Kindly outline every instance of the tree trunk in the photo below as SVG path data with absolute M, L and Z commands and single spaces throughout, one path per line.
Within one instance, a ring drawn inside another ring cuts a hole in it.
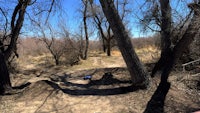
M 102 39 L 103 43 L 102 41 L 103 51 L 105 54 L 107 49 L 106 47 L 106 43 L 105 39 Z
M 59 59 L 60 58 L 58 58 L 55 56 L 54 55 L 55 64 L 58 65 L 60 64 Z
M 177 61 L 182 55 L 183 53 L 186 49 L 191 43 L 194 39 L 195 35 L 197 35 L 200 27 L 199 21 L 200 17 L 200 3 L 196 4 L 190 4 L 189 6 L 194 12 L 193 16 L 186 31 L 182 37 L 173 49 L 167 48 L 167 53 L 165 57 L 166 58 L 167 58 L 163 67 L 161 75 L 161 81 L 157 89 L 151 99 L 148 103 L 146 110 L 145 109 L 144 113 L 148 113 L 163 112 L 164 110 L 164 104 L 165 98 L 168 92 L 170 87 L 170 83 L 168 82 L 168 78 L 171 71 L 173 67 Z
M 111 42 L 112 38 L 111 33 L 111 29 L 110 24 L 107 30 L 108 35 L 107 36 L 107 41 L 106 39 L 107 43 L 107 56 L 111 56 Z
M 127 66 L 128 70 L 130 73 L 132 79 L 133 85 L 138 86 L 145 87 L 147 86 L 149 81 L 148 82 L 147 74 L 144 69 L 143 66 L 140 61 L 136 53 L 135 52 L 130 40 L 130 38 L 127 33 L 121 19 L 114 5 L 113 0 L 100 0 L 101 5 L 103 9 L 103 11 L 107 19 L 114 34 L 114 39 L 115 37 L 118 44 L 118 46 L 121 52 Z
M 8 70 L 7 67 L 4 56 L 1 51 L 0 53 L 0 94 L 4 94 L 5 92 L 10 90 L 11 88 L 12 90 L 11 83 Z
M 86 60 L 87 58 L 88 49 L 89 45 L 89 39 L 88 35 L 87 22 L 86 23 L 87 19 L 86 21 L 87 17 L 87 12 L 88 0 L 85 0 L 84 4 L 85 6 L 84 5 L 85 9 L 84 7 L 83 17 L 84 15 L 83 20 L 84 24 L 85 38 L 85 47 L 83 60 Z
M 106 53 L 106 48 L 107 50 L 106 45 L 107 40 L 105 35 L 104 34 L 102 26 L 101 27 L 102 22 L 96 14 L 93 18 L 95 23 L 97 24 L 98 28 L 99 31 L 102 39 L 102 42 L 103 52 Z
M 16 46 L 18 37 L 24 21 L 24 17 L 26 10 L 26 9 L 28 5 L 31 1 L 32 0 L 25 0 L 25 2 L 21 3 L 23 2 L 19 1 L 17 6 L 16 6 L 12 15 L 11 26 L 11 40 L 9 45 L 7 49 L 5 50 L 4 55 L 6 62 L 9 59 L 14 50 Z
M 111 42 L 110 37 L 107 41 L 107 56 L 111 56 Z
M 87 35 L 86 38 L 86 44 L 84 53 L 84 57 L 83 60 L 86 60 L 88 57 L 88 53 L 89 43 L 89 39 Z
M 170 83 L 166 82 L 168 83 L 160 83 L 153 95 L 148 103 L 144 112 L 142 113 L 164 113 L 164 102 L 167 94 L 170 88 Z
M 194 13 L 190 23 L 186 31 L 182 37 L 178 42 L 173 49 L 172 51 L 169 47 L 169 50 L 171 50 L 171 52 L 169 52 L 167 56 L 168 56 L 168 60 L 165 62 L 167 62 L 164 67 L 161 77 L 161 81 L 162 80 L 166 82 L 170 72 L 174 65 L 177 61 L 182 55 L 183 53 L 188 47 L 192 42 L 194 39 L 194 38 L 198 33 L 200 26 L 199 22 L 200 16 L 200 8 L 199 3 L 197 4 L 190 4 L 189 6 L 193 11 L 194 9 Z
M 169 0 L 160 0 L 161 10 L 161 49 L 162 49 L 161 51 L 163 52 L 171 46 L 171 42 L 170 38 L 171 34 L 171 21 L 172 23 L 171 14 L 171 8 L 169 2 Z
M 22 3 L 22 0 L 19 0 L 18 3 L 13 12 L 11 22 L 11 32 L 10 34 L 11 38 L 8 48 L 4 51 L 0 51 L 0 93 L 3 94 L 8 91 L 12 89 L 9 74 L 6 63 L 14 51 L 15 55 L 16 54 L 17 40 L 21 29 L 24 21 L 24 17 L 25 15 L 26 9 L 28 5 L 31 1 L 32 0 L 24 0 Z
M 171 9 L 170 5 L 169 0 L 160 0 L 161 12 L 161 27 L 160 25 L 161 29 L 161 57 L 154 67 L 152 71 L 151 77 L 152 75 L 152 78 L 157 71 L 162 69 L 167 62 L 166 62 L 168 59 L 168 55 L 171 50 L 169 49 L 171 45 L 171 39 L 170 41 L 171 33 L 171 20 L 172 22 L 171 15 Z

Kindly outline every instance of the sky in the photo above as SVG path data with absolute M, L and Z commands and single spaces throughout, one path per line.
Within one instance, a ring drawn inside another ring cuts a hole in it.
M 66 23 L 68 26 L 68 30 L 69 28 L 71 32 L 74 32 L 78 30 L 80 25 L 81 19 L 80 11 L 78 10 L 80 10 L 82 6 L 81 5 L 81 0 L 63 0 L 62 3 L 63 9 L 65 12 L 65 17 Z M 141 33 L 141 31 L 139 27 L 138 20 L 135 20 L 133 13 L 132 15 L 129 15 L 129 19 L 128 20 L 130 21 L 129 25 L 130 23 L 129 27 L 131 27 L 131 32 L 134 37 L 139 37 L 146 36 L 152 33 Z M 127 7 L 130 8 L 132 10 L 134 10 L 132 6 L 130 5 L 135 4 L 130 0 L 128 1 L 131 1 L 129 6 Z M 54 21 L 58 19 L 52 18 L 52 22 L 55 23 L 57 23 Z M 95 3 L 99 4 L 98 0 L 95 0 Z
M 49 19 L 49 21 L 53 24 L 55 29 L 57 29 L 59 18 L 61 18 L 63 19 L 65 23 L 60 23 L 62 24 L 66 24 L 70 32 L 74 33 L 79 31 L 80 29 L 80 22 L 82 21 L 81 16 L 79 11 L 81 8 L 81 0 L 61 0 L 61 5 L 63 10 L 62 13 L 62 18 L 60 14 L 52 14 Z M 145 33 L 141 32 L 141 26 L 140 26 L 138 17 L 141 17 L 141 11 L 142 13 L 141 7 L 143 3 L 146 0 L 129 0 L 130 3 L 128 7 L 129 8 L 134 12 L 132 14 L 128 16 L 127 20 L 129 20 L 129 28 L 131 28 L 131 33 L 133 36 L 134 37 L 143 37 L 148 36 L 154 34 L 150 31 Z M 183 10 L 181 7 L 191 2 L 193 0 L 170 0 L 174 2 L 171 3 L 172 8 L 178 10 L 178 12 L 182 12 L 181 15 L 184 16 L 188 10 L 188 8 L 187 8 Z M 11 7 L 15 6 L 15 0 L 0 0 L 0 7 Z M 24 31 L 29 33 L 28 29 L 27 29 L 26 25 L 30 25 L 30 23 L 29 21 L 25 19 L 23 30 Z M 98 3 L 99 0 L 94 0 L 95 3 Z M 43 0 L 37 0 L 39 1 L 46 2 Z M 8 5 L 3 5 L 1 4 L 10 4 Z M 10 8 L 11 12 L 12 12 L 13 9 Z M 181 1 L 183 3 L 178 3 Z M 31 30 L 30 31 L 31 33 Z
M 141 29 L 141 24 L 139 22 L 138 16 L 139 17 L 143 16 L 139 13 L 142 13 L 141 7 L 144 3 L 145 0 L 128 0 L 130 4 L 129 4 L 128 8 L 132 10 L 133 12 L 132 14 L 128 16 L 129 24 L 130 29 L 131 27 L 131 33 L 133 36 L 134 37 L 146 37 L 154 34 L 154 32 L 150 31 L 144 33 Z M 76 31 L 79 27 L 80 21 L 82 21 L 81 18 L 81 16 L 78 10 L 80 10 L 81 6 L 81 0 L 62 0 L 63 8 L 65 9 L 66 13 L 67 17 L 66 15 L 67 25 L 68 25 L 70 30 L 72 31 Z M 182 12 L 183 10 L 183 13 L 179 13 L 183 16 L 185 16 L 189 10 L 187 9 L 182 10 L 184 9 L 181 7 L 184 7 L 193 0 L 176 0 L 172 2 L 172 0 L 171 0 L 171 4 L 172 10 L 173 12 L 175 8 L 178 12 Z M 98 0 L 94 0 L 95 3 L 99 4 Z M 174 20 L 178 19 L 179 18 L 174 18 Z M 174 11 L 173 13 L 175 13 Z

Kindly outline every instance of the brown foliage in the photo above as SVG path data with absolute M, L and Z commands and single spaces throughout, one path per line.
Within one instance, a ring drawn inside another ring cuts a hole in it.
M 160 45 L 160 41 L 159 37 L 160 39 L 159 35 L 153 35 L 155 36 L 148 37 L 134 38 L 131 39 L 131 41 L 134 47 L 138 49 L 147 47 L 152 46 L 158 47 L 159 49 Z
M 18 47 L 18 52 L 20 56 L 25 56 L 27 55 L 36 56 L 40 55 L 44 53 L 47 53 L 48 51 L 43 43 L 44 42 L 42 42 L 37 38 L 32 37 L 32 38 L 30 37 L 26 37 L 28 38 L 22 38 L 19 40 Z
M 68 39 L 54 39 L 52 45 L 51 44 L 51 49 L 55 54 L 60 56 L 60 59 L 59 59 L 61 63 L 59 64 L 69 65 L 73 65 L 79 62 L 79 58 L 78 47 L 76 47 L 77 45 L 77 41 Z M 45 54 L 51 54 L 49 50 L 47 49 L 46 45 L 42 40 L 41 38 L 21 38 L 18 45 L 18 52 L 20 56 L 24 58 L 29 55 L 32 56 L 39 56 Z M 50 39 L 46 39 L 46 41 L 47 43 L 51 41 Z

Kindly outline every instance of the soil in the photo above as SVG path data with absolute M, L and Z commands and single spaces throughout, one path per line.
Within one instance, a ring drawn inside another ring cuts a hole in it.
M 61 66 L 48 67 L 42 68 L 33 64 L 32 68 L 21 67 L 21 70 L 17 73 L 11 75 L 12 81 L 12 85 L 14 88 L 15 93 L 5 95 L 0 97 L 0 112 L 3 113 L 143 113 L 146 107 L 149 100 L 158 86 L 160 79 L 159 72 L 155 78 L 150 78 L 150 84 L 148 89 L 141 90 L 133 87 L 131 83 L 130 77 L 128 72 L 121 57 L 113 57 L 113 61 L 112 59 L 108 61 L 108 59 L 100 57 L 92 57 L 87 61 L 91 61 L 90 67 L 80 66 L 84 64 L 84 61 L 79 65 L 70 68 Z M 169 80 L 171 86 L 165 100 L 164 112 L 169 113 L 189 113 L 200 110 L 200 86 L 199 79 L 200 81 L 200 76 L 191 76 L 188 72 L 182 73 L 184 72 L 174 70 L 171 74 Z M 152 66 L 150 65 L 146 65 L 147 70 L 151 70 Z M 86 76 L 91 76 L 91 79 L 82 79 Z

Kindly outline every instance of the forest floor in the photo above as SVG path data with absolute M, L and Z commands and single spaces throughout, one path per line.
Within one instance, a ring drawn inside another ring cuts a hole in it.
M 82 61 L 77 65 L 71 67 L 67 66 L 54 66 L 48 62 L 47 64 L 46 56 L 32 57 L 33 56 L 19 59 L 18 72 L 12 75 L 11 73 L 12 85 L 19 92 L 11 95 L 0 96 L 0 113 L 142 113 L 145 109 L 148 102 L 159 84 L 159 72 L 156 77 L 150 79 L 150 87 L 145 90 L 138 90 L 131 87 L 130 77 L 124 63 L 123 59 L 118 51 L 113 51 L 111 57 L 108 57 L 104 54 L 96 52 L 90 53 L 87 61 Z M 179 69 L 174 69 L 170 75 L 169 80 L 171 87 L 166 97 L 164 109 L 165 113 L 189 113 L 200 110 L 200 76 L 192 76 L 191 72 L 183 72 Z M 154 50 L 149 49 L 147 50 L 137 51 L 147 70 L 150 72 L 154 64 L 150 64 L 156 61 L 156 57 L 152 56 L 156 54 Z M 91 80 L 86 80 L 82 79 L 87 75 L 93 76 Z M 109 73 L 109 77 L 103 76 L 107 73 Z

